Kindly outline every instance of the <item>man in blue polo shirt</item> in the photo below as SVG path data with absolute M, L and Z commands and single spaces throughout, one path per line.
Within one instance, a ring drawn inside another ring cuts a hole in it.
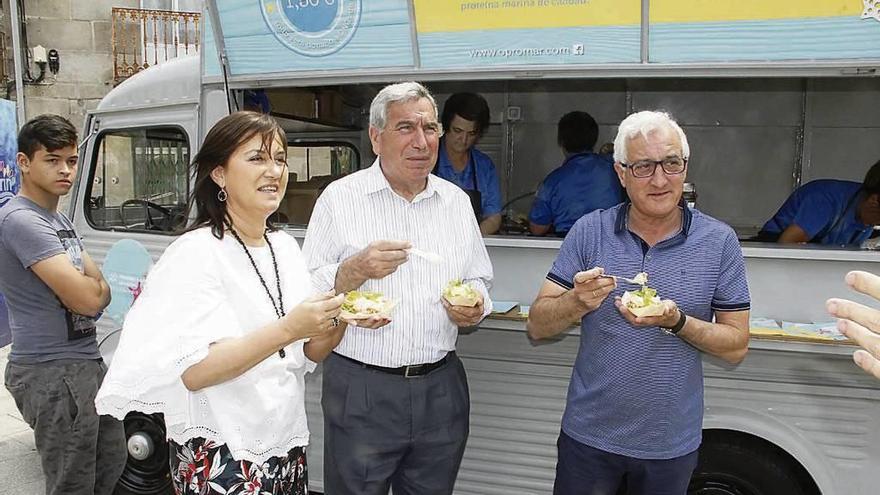
M 454 183 L 468 194 L 483 235 L 495 234 L 499 229 L 501 224 L 501 192 L 495 165 L 489 156 L 475 148 L 476 143 L 485 132 L 490 122 L 490 113 L 488 105 L 484 98 L 474 93 L 456 93 L 449 97 L 444 105 L 441 121 L 445 134 L 440 143 L 437 162 L 434 173 L 440 177 Z
M 816 243 L 830 245 L 858 245 L 869 238 L 875 226 L 880 224 L 880 160 L 868 170 L 862 183 L 850 181 L 825 179 L 811 181 L 795 190 L 770 220 L 766 222 L 758 236 L 757 240 L 785 243 Z
M 623 191 L 609 155 L 592 153 L 599 131 L 598 124 L 588 112 L 574 111 L 564 115 L 558 122 L 557 142 L 565 154 L 565 159 L 561 166 L 553 171 L 546 177 L 538 190 L 529 215 L 529 228 L 532 234 L 544 235 L 553 230 L 557 236 L 564 236 L 581 216 L 597 209 L 609 208 L 623 201 Z
M 743 258 L 736 235 L 730 227 L 686 205 L 681 199 L 690 149 L 683 131 L 666 113 L 648 111 L 630 115 L 620 125 L 615 144 L 615 168 L 631 202 L 585 215 L 570 230 L 531 310 L 528 325 L 530 338 L 547 338 L 565 331 L 571 321 L 581 320 L 580 345 L 571 380 L 559 439 L 555 494 L 613 494 L 625 483 L 629 494 L 683 495 L 697 462 L 697 450 L 700 444 L 703 409 L 702 353 L 712 354 L 732 363 L 740 362 L 747 352 L 750 301 Z M 619 302 L 623 290 L 609 274 L 631 277 L 638 272 L 648 272 L 649 283 L 663 299 L 663 315 L 637 318 Z

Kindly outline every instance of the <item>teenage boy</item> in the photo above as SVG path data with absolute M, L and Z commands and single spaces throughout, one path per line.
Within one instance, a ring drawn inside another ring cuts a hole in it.
M 17 160 L 22 179 L 21 191 L 0 210 L 0 290 L 7 298 L 12 344 L 5 373 L 5 384 L 22 416 L 32 429 L 46 479 L 46 493 L 72 495 L 111 494 L 127 460 L 123 425 L 112 417 L 97 415 L 93 401 L 106 371 L 96 341 L 95 318 L 110 302 L 110 290 L 97 267 L 85 251 L 68 218 L 56 209 L 60 197 L 70 192 L 77 170 L 77 133 L 69 121 L 57 115 L 42 115 L 26 123 L 19 132 Z

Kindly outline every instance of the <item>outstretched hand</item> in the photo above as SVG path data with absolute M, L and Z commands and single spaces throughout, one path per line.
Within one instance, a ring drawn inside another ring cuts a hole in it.
M 853 358 L 856 364 L 873 376 L 880 379 L 880 310 L 844 299 L 833 298 L 826 301 L 826 308 L 831 315 L 840 318 L 837 325 L 841 333 L 856 342 L 862 349 L 855 351 Z M 846 284 L 858 292 L 871 296 L 876 300 L 880 300 L 880 277 L 864 271 L 851 271 L 845 277 Z

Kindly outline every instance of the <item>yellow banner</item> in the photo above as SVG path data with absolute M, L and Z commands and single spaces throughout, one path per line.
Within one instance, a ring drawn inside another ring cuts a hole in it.
M 703 22 L 782 19 L 822 17 L 849 16 L 860 16 L 863 9 L 863 0 L 716 0 L 651 0 L 649 14 L 651 23 Z
M 439 0 L 414 0 L 418 33 L 436 32 L 473 31 L 496 29 L 516 29 L 597 26 L 639 25 L 641 16 L 641 0 Z

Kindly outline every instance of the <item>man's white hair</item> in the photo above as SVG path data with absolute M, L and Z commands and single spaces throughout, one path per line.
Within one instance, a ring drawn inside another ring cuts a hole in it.
M 680 137 L 683 159 L 689 158 L 690 151 L 687 139 L 681 128 L 668 113 L 657 111 L 641 111 L 628 116 L 619 124 L 617 136 L 614 141 L 614 161 L 621 163 L 628 163 L 628 142 L 639 135 L 647 139 L 650 134 L 666 129 L 673 129 Z
M 435 118 L 438 114 L 438 109 L 435 100 L 431 94 L 424 86 L 417 82 L 411 81 L 393 84 L 384 87 L 373 100 L 370 107 L 370 126 L 380 129 L 384 129 L 387 122 L 387 110 L 389 105 L 393 103 L 400 103 L 425 98 L 429 100 L 435 112 Z

